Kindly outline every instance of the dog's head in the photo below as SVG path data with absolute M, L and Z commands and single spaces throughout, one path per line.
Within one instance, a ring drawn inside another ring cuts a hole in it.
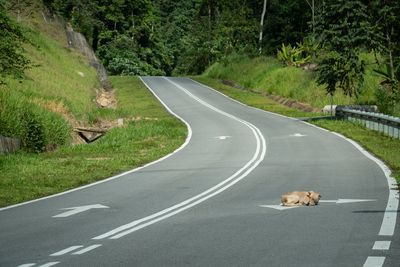
M 311 191 L 310 192 L 309 190 L 308 195 L 310 199 L 310 203 L 308 204 L 313 205 L 317 205 L 321 197 L 321 194 L 317 192 Z

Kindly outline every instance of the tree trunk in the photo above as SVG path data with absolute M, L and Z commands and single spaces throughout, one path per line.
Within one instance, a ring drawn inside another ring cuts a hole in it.
M 259 43 L 259 54 L 261 54 L 262 50 L 262 43 L 263 33 L 263 29 L 264 19 L 266 11 L 267 0 L 264 0 L 263 9 L 261 17 L 260 26 Z
M 394 80 L 395 77 L 394 72 L 394 65 L 393 61 L 392 48 L 390 36 L 389 32 L 387 32 L 386 35 L 388 49 L 389 55 L 389 74 L 391 79 Z M 392 26 L 391 32 L 393 33 L 393 28 Z

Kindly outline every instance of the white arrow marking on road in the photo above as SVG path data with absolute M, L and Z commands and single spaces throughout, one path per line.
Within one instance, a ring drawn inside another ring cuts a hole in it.
M 307 135 L 305 135 L 300 133 L 296 133 L 289 136 L 296 137 L 303 137 Z
M 270 208 L 278 210 L 283 210 L 295 208 L 300 207 L 298 206 L 290 206 L 274 205 L 260 205 L 258 206 L 263 207 Z
M 353 203 L 362 202 L 377 201 L 374 199 L 340 199 L 336 200 L 321 200 L 318 202 L 323 203 L 331 203 L 342 204 Z M 281 205 L 259 205 L 259 207 L 271 208 L 273 209 L 280 210 L 285 210 L 295 208 L 302 207 L 304 206 L 284 206 L 280 204 Z
M 228 138 L 231 138 L 231 136 L 218 136 L 214 138 L 222 140 L 224 140 Z
M 352 203 L 363 202 L 367 202 L 376 201 L 376 199 L 339 199 L 337 200 L 321 200 L 318 202 L 325 203 L 332 203 L 341 204 Z
M 62 217 L 66 217 L 92 209 L 108 208 L 110 207 L 99 204 L 92 204 L 94 205 L 89 205 L 77 207 L 65 208 L 62 210 L 70 210 L 68 211 L 51 217 L 57 218 Z

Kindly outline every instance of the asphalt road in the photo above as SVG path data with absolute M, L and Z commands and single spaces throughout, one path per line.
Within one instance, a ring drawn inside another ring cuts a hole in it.
M 157 77 L 144 77 L 143 81 L 168 109 L 188 125 L 189 135 L 184 145 L 174 153 L 156 162 L 97 184 L 67 193 L 18 206 L 0 209 L 0 266 L 236 266 L 400 266 L 400 240 L 399 227 L 395 227 L 398 214 L 398 196 L 392 185 L 393 181 L 384 165 L 344 138 L 330 132 L 319 129 L 303 122 L 247 107 L 189 79 Z M 312 190 L 320 192 L 324 201 L 319 206 L 282 209 L 279 205 L 281 194 L 292 190 Z

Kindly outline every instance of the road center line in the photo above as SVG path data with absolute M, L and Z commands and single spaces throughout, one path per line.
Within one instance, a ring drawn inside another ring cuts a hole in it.
M 49 256 L 60 256 L 66 254 L 79 248 L 80 248 L 84 247 L 81 245 L 77 245 L 79 246 L 72 246 L 68 248 L 62 250 L 52 254 Z
M 220 183 L 209 189 L 189 199 L 156 213 L 116 228 L 104 234 L 94 237 L 93 239 L 97 240 L 106 238 L 117 239 L 121 237 L 160 221 L 177 214 L 199 204 L 204 201 L 222 192 L 229 188 L 248 175 L 251 171 L 255 169 L 264 158 L 266 153 L 266 142 L 260 130 L 255 126 L 232 115 L 220 110 L 198 98 L 181 86 L 165 78 L 168 81 L 187 94 L 193 99 L 216 112 L 239 122 L 247 126 L 254 134 L 256 141 L 256 150 L 251 160 L 249 161 L 241 168 L 232 175 Z M 145 85 L 155 94 L 153 90 L 142 80 Z
M 383 266 L 385 259 L 385 257 L 378 257 L 370 256 L 370 258 L 369 256 L 363 266 L 364 267 L 379 267 Z
M 99 244 L 94 244 L 96 245 L 92 245 L 86 248 L 80 250 L 73 253 L 71 254 L 74 255 L 81 255 L 97 248 L 103 245 Z

